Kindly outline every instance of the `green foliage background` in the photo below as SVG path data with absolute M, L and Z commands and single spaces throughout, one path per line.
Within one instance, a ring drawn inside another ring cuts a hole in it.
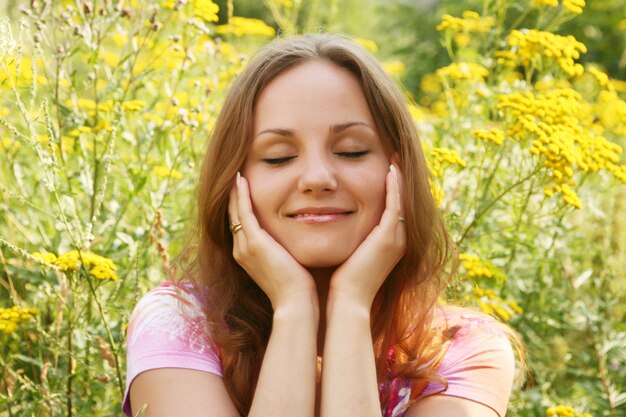
M 626 0 L 594 0 L 576 13 L 580 0 L 359 1 L 355 0 L 175 1 L 150 2 L 101 0 L 7 0 L 0 7 L 0 416 L 119 415 L 125 368 L 125 325 L 134 304 L 145 292 L 168 277 L 168 266 L 183 244 L 199 163 L 226 87 L 254 51 L 277 33 L 332 31 L 350 33 L 382 60 L 387 70 L 403 84 L 431 164 L 433 190 L 461 252 L 459 276 L 449 287 L 448 298 L 492 314 L 517 329 L 527 349 L 528 379 L 516 387 L 508 413 L 515 416 L 568 415 L 567 409 L 596 416 L 626 416 L 626 169 L 622 149 L 626 144 Z

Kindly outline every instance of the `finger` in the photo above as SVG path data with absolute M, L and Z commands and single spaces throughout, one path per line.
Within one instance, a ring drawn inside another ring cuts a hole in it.
M 237 224 L 239 221 L 237 206 L 237 186 L 236 181 L 231 188 L 229 194 L 229 199 L 228 210 L 230 222 L 232 224 Z
M 392 165 L 386 179 L 386 202 L 385 209 L 381 217 L 381 226 L 383 226 L 394 228 L 400 223 L 399 218 L 401 215 L 401 204 L 399 182 L 399 177 L 397 169 Z
M 253 211 L 250 193 L 249 184 L 243 176 L 238 175 L 237 180 L 237 208 L 239 217 L 239 221 L 248 234 L 249 235 L 254 233 L 260 229 L 260 227 Z

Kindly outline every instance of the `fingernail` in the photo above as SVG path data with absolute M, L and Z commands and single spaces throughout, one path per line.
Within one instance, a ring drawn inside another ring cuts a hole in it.
M 390 166 L 390 170 L 392 173 L 396 181 L 398 180 L 398 177 L 396 169 L 394 165 L 392 163 Z
M 236 178 L 236 182 L 238 187 L 239 186 L 241 181 L 241 175 L 239 171 L 237 171 Z

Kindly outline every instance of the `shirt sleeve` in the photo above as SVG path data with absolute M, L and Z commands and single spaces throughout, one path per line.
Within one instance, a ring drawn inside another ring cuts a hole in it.
M 512 387 L 515 371 L 515 358 L 511 344 L 506 334 L 492 318 L 470 313 L 461 315 L 461 326 L 453 338 L 440 367 L 440 373 L 448 382 L 447 390 L 442 384 L 430 383 L 420 396 L 426 396 L 436 394 L 453 396 L 468 399 L 482 404 L 494 410 L 500 417 L 504 417 Z
M 206 329 L 206 317 L 202 311 L 201 304 L 198 298 L 192 294 L 191 288 L 167 282 L 149 292 L 138 302 L 129 320 L 127 338 L 127 363 L 126 386 L 123 403 L 123 411 L 126 416 L 131 416 L 131 408 L 129 390 L 134 378 L 141 373 L 150 370 L 162 368 L 180 368 L 204 371 L 223 376 L 219 357 Z

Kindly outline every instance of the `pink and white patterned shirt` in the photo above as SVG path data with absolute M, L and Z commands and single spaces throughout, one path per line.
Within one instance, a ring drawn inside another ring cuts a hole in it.
M 214 345 L 206 331 L 206 319 L 202 309 L 203 301 L 192 293 L 190 285 L 184 291 L 177 291 L 176 284 L 165 282 L 148 293 L 139 301 L 132 314 L 128 325 L 126 390 L 123 403 L 123 411 L 126 416 L 132 417 L 129 390 L 135 377 L 145 371 L 162 368 L 182 368 L 203 371 L 223 376 L 220 361 Z M 495 319 L 457 307 L 448 307 L 443 312 L 450 326 L 457 326 L 458 330 L 453 337 L 438 372 L 448 381 L 447 389 L 438 384 L 430 383 L 419 396 L 446 395 L 468 399 L 482 404 L 492 409 L 501 417 L 505 415 L 515 371 L 514 355 L 508 338 L 495 324 Z M 398 378 L 380 384 L 380 391 L 391 386 L 391 392 L 387 407 L 381 413 L 382 417 L 404 417 L 411 394 L 411 381 Z

